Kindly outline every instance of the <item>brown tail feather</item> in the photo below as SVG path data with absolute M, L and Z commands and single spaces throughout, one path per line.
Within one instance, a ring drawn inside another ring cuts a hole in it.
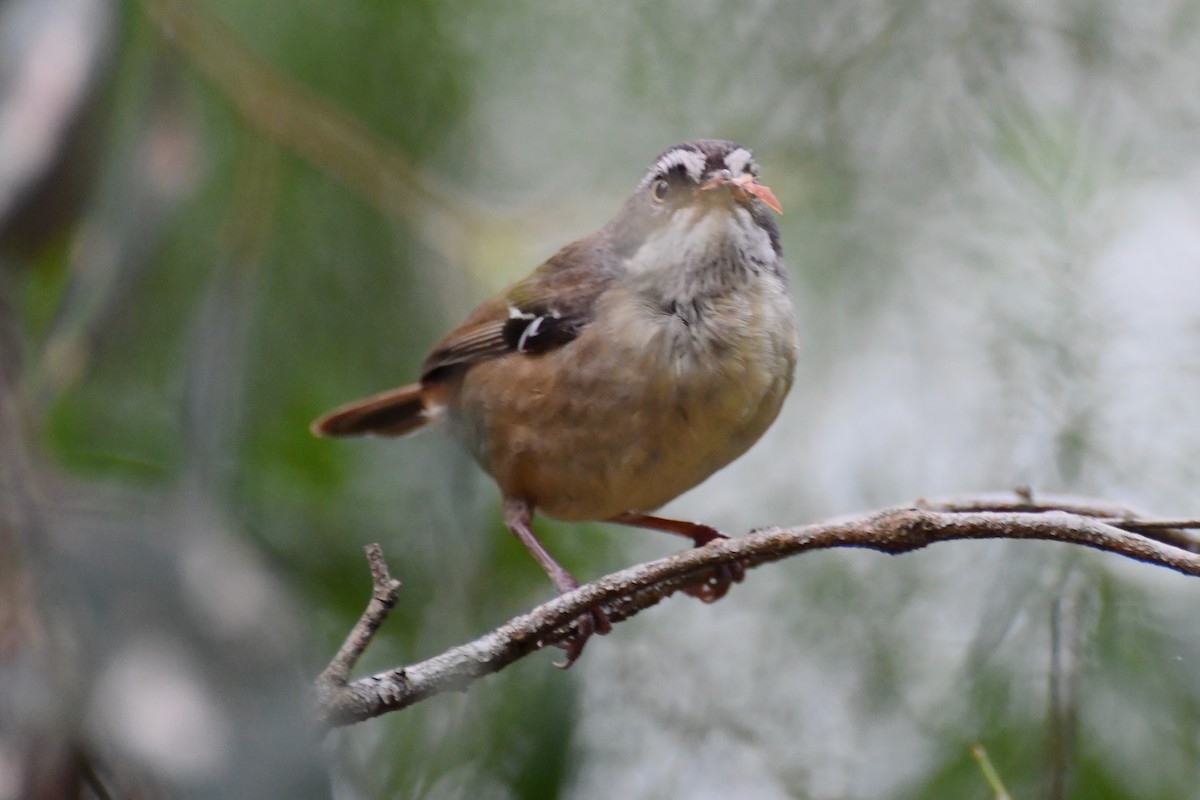
M 422 427 L 427 421 L 421 384 L 412 384 L 340 406 L 313 422 L 310 429 L 315 435 L 335 437 L 360 435 L 369 433 L 392 436 L 400 436 Z

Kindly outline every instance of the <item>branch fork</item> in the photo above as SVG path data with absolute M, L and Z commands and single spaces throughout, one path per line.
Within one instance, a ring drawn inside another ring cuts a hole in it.
M 796 527 L 759 529 L 741 538 L 724 539 L 607 575 L 539 606 L 469 643 L 455 647 L 427 660 L 351 681 L 350 673 L 397 601 L 400 582 L 391 578 L 379 544 L 365 547 L 373 582 L 372 599 L 331 662 L 314 683 L 315 716 L 322 730 L 351 724 L 404 708 L 438 694 L 466 689 L 472 683 L 536 651 L 571 639 L 580 615 L 600 607 L 613 625 L 631 617 L 679 591 L 694 591 L 733 564 L 747 570 L 810 550 L 853 547 L 900 555 L 938 542 L 968 539 L 1032 539 L 1070 543 L 1106 551 L 1200 578 L 1200 519 L 1148 519 L 1125 507 L 1099 500 L 1063 497 L 1034 498 L 1028 489 L 1012 493 L 937 501 L 920 500 L 913 504 Z

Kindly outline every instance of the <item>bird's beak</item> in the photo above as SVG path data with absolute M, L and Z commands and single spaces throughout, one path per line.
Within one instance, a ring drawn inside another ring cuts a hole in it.
M 756 197 L 777 213 L 782 214 L 781 205 L 769 187 L 758 183 L 751 175 L 747 174 L 735 179 L 730 177 L 714 177 L 700 187 L 700 191 L 709 191 L 724 186 L 729 187 L 735 198 L 744 202 L 750 196 Z
M 761 200 L 769 207 L 778 214 L 782 214 L 782 207 L 770 188 L 764 185 L 757 183 L 754 178 L 748 175 L 745 175 L 735 181 L 740 187 L 743 192 L 754 196 Z

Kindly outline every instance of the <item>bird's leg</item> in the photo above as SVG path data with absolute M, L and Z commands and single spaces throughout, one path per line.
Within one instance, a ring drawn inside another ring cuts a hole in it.
M 505 525 L 520 541 L 547 574 L 560 594 L 564 594 L 579 587 L 577 580 L 552 557 L 532 531 L 531 524 L 533 510 L 531 505 L 523 499 L 505 498 L 503 505 Z M 611 630 L 611 625 L 604 611 L 597 607 L 578 618 L 576 633 L 560 645 L 566 652 L 565 660 L 554 664 L 565 670 L 580 656 L 587 641 L 593 633 L 606 634 Z
M 699 547 L 717 539 L 724 539 L 729 538 L 712 527 L 698 523 L 680 520 L 676 520 L 631 512 L 628 512 L 612 517 L 610 521 L 629 526 L 646 528 L 674 534 L 692 539 L 695 547 Z
M 715 540 L 728 539 L 726 535 L 709 526 L 697 523 L 629 512 L 612 517 L 609 521 L 628 526 L 647 528 L 690 538 L 696 547 L 701 547 Z M 684 588 L 685 593 L 698 598 L 707 603 L 715 602 L 725 596 L 732 583 L 743 581 L 745 573 L 745 565 L 740 562 L 734 562 L 721 565 L 705 583 L 698 587 Z

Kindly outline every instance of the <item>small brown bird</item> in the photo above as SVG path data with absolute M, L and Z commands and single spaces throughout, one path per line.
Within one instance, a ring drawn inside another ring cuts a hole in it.
M 318 436 L 402 435 L 443 418 L 502 490 L 504 522 L 545 570 L 561 594 L 578 587 L 576 580 L 552 558 L 530 528 L 534 510 L 561 520 L 604 520 L 683 535 L 699 546 L 724 536 L 709 526 L 648 515 L 744 453 L 773 422 L 792 383 L 798 343 L 778 230 L 771 211 L 782 211 L 772 191 L 758 181 L 758 169 L 750 150 L 729 141 L 697 140 L 674 146 L 659 156 L 614 219 L 597 232 L 565 246 L 529 276 L 479 307 L 431 350 L 417 382 L 339 407 L 312 424 Z M 599 608 L 581 618 L 562 667 L 576 660 L 592 631 L 607 633 L 609 622 Z M 694 594 L 709 602 L 720 598 L 742 572 L 736 567 Z

